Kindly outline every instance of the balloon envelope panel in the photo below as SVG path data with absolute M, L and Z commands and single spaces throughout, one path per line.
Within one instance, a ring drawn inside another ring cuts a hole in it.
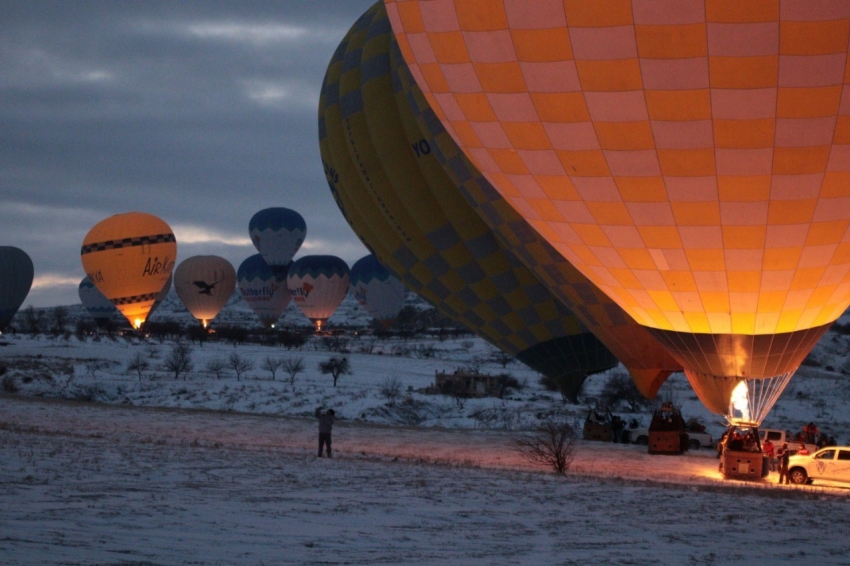
M 848 40 L 846 5 L 834 3 L 754 3 L 735 11 L 727 3 L 707 1 L 679 4 L 566 2 L 527 7 L 520 3 L 386 0 L 398 41 L 414 75 L 448 131 L 508 203 L 577 268 L 644 326 L 677 332 L 723 334 L 769 334 L 799 331 L 832 323 L 850 304 L 850 209 L 846 187 L 850 172 L 850 107 L 842 103 Z
M 269 265 L 274 266 L 282 266 L 289 263 L 300 248 L 306 236 L 306 224 L 302 216 L 296 211 L 281 207 L 274 207 L 261 210 L 254 215 L 249 222 L 249 233 L 254 245 Z
M 242 296 L 266 328 L 275 324 L 292 299 L 286 282 L 289 265 L 273 268 L 267 264 L 260 254 L 255 254 L 243 261 L 237 271 L 237 280 Z
M 617 362 L 594 337 L 578 346 L 576 340 L 587 333 L 569 311 L 549 294 L 531 272 L 501 245 L 449 182 L 438 163 L 416 162 L 428 152 L 417 146 L 422 137 L 408 138 L 400 116 L 389 64 L 388 26 L 378 11 L 373 9 L 354 25 L 330 63 L 323 86 L 319 120 L 320 142 L 328 183 L 344 215 L 364 242 L 406 285 L 452 319 L 459 322 L 497 346 L 539 369 L 545 364 L 547 376 L 556 368 L 559 375 L 577 371 L 577 385 L 589 373 L 612 366 Z M 550 342 L 547 356 L 541 356 L 539 345 Z M 436 180 L 435 171 L 439 169 L 441 178 Z
M 0 246 L 0 331 L 4 330 L 11 321 L 28 294 L 34 278 L 34 267 L 31 259 L 23 250 L 12 246 Z
M 501 196 L 465 156 L 428 105 L 403 62 L 397 46 L 393 45 L 394 78 L 405 99 L 398 104 L 403 116 L 409 112 L 413 114 L 420 141 L 428 150 L 428 155 L 421 158 L 420 163 L 430 157 L 439 160 L 446 176 L 442 184 L 457 187 L 458 193 L 467 196 L 464 206 L 475 210 L 501 240 L 504 246 L 513 251 L 539 279 L 605 345 L 628 370 L 641 392 L 648 397 L 653 397 L 671 372 L 681 371 L 682 367 L 650 334 L 570 264 L 542 238 L 536 235 L 532 227 L 503 200 Z
M 303 257 L 295 261 L 290 267 L 287 278 L 287 286 L 294 302 L 305 315 L 309 319 L 316 324 L 317 329 L 321 328 L 346 296 L 350 283 L 350 275 L 348 266 L 343 260 L 337 257 L 328 255 L 314 255 Z
M 190 257 L 179 264 L 174 273 L 174 286 L 178 296 L 193 316 L 205 325 L 214 318 L 227 303 L 233 293 L 236 283 L 236 273 L 232 266 L 226 259 L 212 255 Z
M 118 311 L 113 303 L 102 294 L 93 284 L 87 276 L 81 280 L 78 289 L 78 294 L 81 302 L 99 327 L 105 325 Z
M 356 300 L 373 318 L 386 326 L 390 326 L 394 321 L 404 305 L 406 294 L 406 289 L 403 283 L 381 264 L 373 253 L 357 261 L 351 268 L 350 281 L 352 291 Z
M 88 277 L 94 284 L 118 309 L 134 327 L 139 328 L 148 317 L 151 307 L 170 276 L 175 262 L 177 248 L 174 234 L 166 223 L 155 216 L 145 213 L 131 212 L 110 217 L 95 225 L 85 237 L 81 250 L 81 260 Z

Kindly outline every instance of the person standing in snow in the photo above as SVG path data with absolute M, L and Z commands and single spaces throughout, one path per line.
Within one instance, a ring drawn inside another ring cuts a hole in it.
M 767 438 L 763 444 L 763 451 L 764 455 L 768 458 L 769 467 L 769 471 L 776 471 L 775 450 L 773 443 Z
M 784 484 L 791 484 L 790 479 L 788 476 L 788 472 L 790 453 L 787 443 L 783 443 L 777 453 L 780 468 L 778 484 L 786 483 Z
M 320 407 L 316 409 L 314 414 L 319 422 L 319 440 L 318 457 L 322 458 L 323 446 L 326 446 L 326 453 L 328 458 L 332 458 L 331 443 L 331 434 L 333 425 L 335 421 L 335 413 L 333 409 L 330 409 L 323 413 Z

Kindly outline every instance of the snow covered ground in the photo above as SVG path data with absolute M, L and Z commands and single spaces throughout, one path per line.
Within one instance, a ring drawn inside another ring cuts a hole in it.
M 314 458 L 315 421 L 238 413 L 144 408 L 2 397 L 0 403 L 0 556 L 5 564 L 437 564 L 557 564 L 810 563 L 847 564 L 846 542 L 850 529 L 850 492 L 844 489 L 721 482 L 709 450 L 680 457 L 649 457 L 641 447 L 581 442 L 573 472 L 565 479 L 528 466 L 509 449 L 511 432 L 404 427 L 342 422 L 335 428 L 335 459 Z
M 558 477 L 521 459 L 510 445 L 518 431 L 553 413 L 581 421 L 609 374 L 588 378 L 580 405 L 564 405 L 558 394 L 544 390 L 536 373 L 517 364 L 481 362 L 492 350 L 480 339 L 369 342 L 362 337 L 348 343 L 352 374 L 340 377 L 337 388 L 317 365 L 332 355 L 315 340 L 300 350 L 210 342 L 192 347 L 193 371 L 177 381 L 161 367 L 174 342 L 34 337 L 0 336 L 0 355 L 12 393 L 0 394 L 0 564 L 397 564 L 563 564 L 801 563 L 850 564 L 845 545 L 850 531 L 850 489 L 841 486 L 785 487 L 770 483 L 723 482 L 712 450 L 692 451 L 681 457 L 648 456 L 645 447 L 580 441 L 569 476 Z M 850 387 L 844 374 L 849 336 L 833 331 L 824 337 L 777 404 L 764 426 L 796 430 L 812 419 L 844 444 L 850 443 Z M 433 383 L 435 371 L 451 371 L 472 362 L 488 373 L 508 371 L 527 386 L 503 399 L 456 400 L 418 392 Z M 705 423 L 716 437 L 723 430 L 720 418 L 705 412 L 682 375 L 675 375 L 660 394 Z M 340 419 L 334 431 L 335 459 L 315 459 L 316 424 L 311 415 L 317 405 L 335 409 Z M 291 384 L 288 375 L 263 369 L 266 358 L 302 358 L 305 368 Z M 217 376 L 207 368 L 214 359 L 226 361 L 233 352 L 255 365 L 238 379 L 231 369 Z M 402 395 L 392 405 L 380 389 L 393 376 L 401 381 Z M 140 376 L 126 366 L 139 354 L 151 364 Z M 648 424 L 649 414 L 629 414 L 622 407 L 619 414 Z

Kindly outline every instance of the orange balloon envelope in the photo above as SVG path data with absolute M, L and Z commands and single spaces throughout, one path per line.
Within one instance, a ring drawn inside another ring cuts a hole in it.
M 843 2 L 629 2 L 503 2 L 384 0 L 399 46 L 419 87 L 447 131 L 515 213 L 541 237 L 658 339 L 683 365 L 700 399 L 712 410 L 743 422 L 759 422 L 811 348 L 850 302 L 850 105 L 844 99 L 850 11 Z M 743 412 L 729 405 L 742 383 L 749 408 Z
M 110 300 L 135 328 L 139 328 L 145 322 L 157 296 L 168 280 L 173 269 L 177 250 L 175 237 L 168 224 L 157 217 L 146 213 L 131 212 L 110 217 L 95 225 L 85 237 L 81 250 L 81 261 L 88 277 L 101 293 Z

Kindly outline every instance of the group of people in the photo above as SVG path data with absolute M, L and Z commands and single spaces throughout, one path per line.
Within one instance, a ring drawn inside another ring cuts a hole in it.
M 768 438 L 767 438 L 763 444 L 763 452 L 768 459 L 769 467 L 769 471 L 777 471 L 777 466 L 779 469 L 779 478 L 778 483 L 790 484 L 791 482 L 788 473 L 789 462 L 791 451 L 787 442 L 783 442 L 777 450 Z
M 819 431 L 818 427 L 812 421 L 802 428 L 802 430 L 794 436 L 794 440 L 816 445 L 818 449 L 819 449 L 829 446 L 836 446 L 837 442 L 833 436 Z M 786 431 L 786 435 L 791 438 L 790 431 Z

